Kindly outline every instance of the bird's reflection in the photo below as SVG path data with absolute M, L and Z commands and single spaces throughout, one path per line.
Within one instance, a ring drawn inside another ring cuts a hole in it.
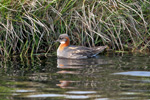
M 80 68 L 81 66 L 88 65 L 97 65 L 104 64 L 108 64 L 109 62 L 104 59 L 99 59 L 101 58 L 95 59 L 97 58 L 93 58 L 89 59 L 57 59 L 57 67 L 60 68 Z
M 102 59 L 90 58 L 92 59 L 79 59 L 81 60 L 73 59 L 57 59 L 57 68 L 61 69 L 58 71 L 57 72 L 57 73 L 62 74 L 72 74 L 77 75 L 81 74 L 81 71 L 84 67 L 84 70 L 87 66 L 91 65 L 95 65 L 106 64 L 108 63 L 106 60 Z M 58 84 L 56 85 L 62 88 L 75 88 L 70 86 L 71 84 L 72 83 L 78 82 L 80 81 L 65 80 L 59 80 L 60 84 Z
M 56 84 L 56 86 L 59 86 L 61 88 L 76 88 L 71 86 L 70 87 L 71 83 L 73 83 L 76 81 L 72 81 L 60 80 L 60 82 L 59 80 L 60 84 Z

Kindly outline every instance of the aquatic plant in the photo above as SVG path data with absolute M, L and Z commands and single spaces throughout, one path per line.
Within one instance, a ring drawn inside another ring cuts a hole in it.
M 0 3 L 0 52 L 2 56 L 7 56 L 16 54 L 20 54 L 20 56 L 31 55 L 31 56 L 36 53 L 51 53 L 57 50 L 58 45 L 54 42 L 60 34 L 64 33 L 68 33 L 70 35 L 72 44 L 91 46 L 105 45 L 107 44 L 111 50 L 112 49 L 121 51 L 125 51 L 125 50 L 134 52 L 138 51 L 142 52 L 150 50 L 150 31 L 149 27 L 150 17 L 149 12 L 150 14 L 150 2 L 147 0 L 113 0 L 54 0 L 1 0 Z

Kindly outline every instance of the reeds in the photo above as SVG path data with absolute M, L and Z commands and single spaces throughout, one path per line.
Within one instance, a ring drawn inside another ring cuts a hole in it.
M 35 53 L 39 53 L 43 52 L 45 53 L 49 52 L 51 53 L 56 51 L 58 45 L 54 42 L 60 34 L 64 33 L 68 33 L 70 35 L 72 44 L 92 46 L 107 45 L 112 49 L 121 51 L 128 50 L 133 52 L 138 51 L 142 52 L 149 51 L 150 47 L 150 31 L 149 27 L 150 17 L 150 2 L 147 0 L 141 0 L 135 1 L 129 0 L 125 1 L 121 0 L 1 0 L 0 3 L 0 53 L 4 56 L 8 56 L 14 54 L 19 54 L 22 56 L 27 55 L 31 55 L 31 56 Z

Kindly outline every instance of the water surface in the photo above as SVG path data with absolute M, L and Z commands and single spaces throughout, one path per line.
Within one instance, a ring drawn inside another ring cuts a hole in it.
M 97 100 L 129 100 L 127 99 L 136 100 L 146 100 L 150 99 L 150 55 L 132 55 L 126 54 L 124 55 L 114 55 L 100 56 L 96 58 L 80 60 L 57 59 L 56 57 L 43 57 L 25 58 L 21 60 L 17 57 L 7 61 L 1 60 L 0 65 L 1 63 L 0 72 L 1 77 L 0 80 L 0 100 L 51 100 L 49 99 L 56 100 Z

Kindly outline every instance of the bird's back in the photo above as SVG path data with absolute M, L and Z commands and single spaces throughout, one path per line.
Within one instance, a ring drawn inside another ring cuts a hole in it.
M 79 59 L 90 58 L 91 57 L 95 57 L 95 56 L 103 51 L 104 51 L 104 49 L 108 46 L 101 46 L 92 48 L 81 46 L 68 46 L 66 47 L 65 47 L 63 51 L 57 51 L 58 55 L 58 57 L 63 58 Z

